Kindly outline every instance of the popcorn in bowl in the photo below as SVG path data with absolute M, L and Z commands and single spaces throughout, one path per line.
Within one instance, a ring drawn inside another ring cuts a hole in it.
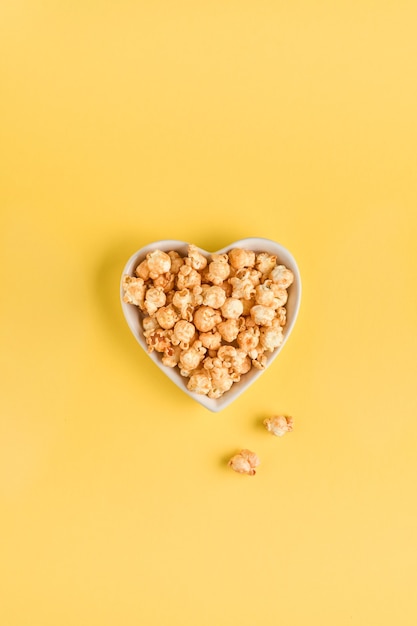
M 122 275 L 121 296 L 124 313 L 133 333 L 151 357 L 175 382 L 207 408 L 216 411 L 225 406 L 264 370 L 282 346 L 295 320 L 300 299 L 300 286 L 297 266 L 287 251 L 290 264 L 276 254 L 279 245 L 264 239 L 246 239 L 212 255 L 186 242 L 157 242 L 139 252 L 130 259 Z M 288 317 L 287 303 L 292 297 L 292 307 Z M 136 321 L 133 313 L 136 309 Z

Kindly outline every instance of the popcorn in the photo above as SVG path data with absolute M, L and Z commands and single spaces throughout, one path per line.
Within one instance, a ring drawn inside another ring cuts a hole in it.
M 193 324 L 185 320 L 179 320 L 175 325 L 173 330 L 172 341 L 172 345 L 179 345 L 183 349 L 188 349 L 188 348 L 196 333 L 196 329 Z
M 259 271 L 264 275 L 268 274 L 275 268 L 277 260 L 277 256 L 264 252 L 257 254 L 255 266 L 258 271 Z
M 235 455 L 229 460 L 228 465 L 235 471 L 239 473 L 248 475 L 252 476 L 256 474 L 255 468 L 260 465 L 260 460 L 258 456 L 253 452 L 246 449 L 242 449 L 239 453 Z
M 201 277 L 199 273 L 189 265 L 183 264 L 180 268 L 177 277 L 177 288 L 180 290 L 186 288 L 190 289 L 201 284 Z
M 274 299 L 273 306 L 276 308 L 283 306 L 287 303 L 288 298 L 288 294 L 287 290 L 273 283 L 271 286 L 272 290 L 274 294 Z
M 274 322 L 278 322 L 278 320 L 274 320 L 273 324 L 269 327 L 265 327 L 261 328 L 260 333 L 260 345 L 264 350 L 268 352 L 272 352 L 283 343 L 283 331 L 282 326 L 278 323 L 274 324 Z
M 184 259 L 180 256 L 178 252 L 174 251 L 169 251 L 168 254 L 171 260 L 171 268 L 170 270 L 173 275 L 177 275 L 181 266 L 183 265 L 184 261 Z
M 256 326 L 242 331 L 238 334 L 237 339 L 238 346 L 247 353 L 251 352 L 253 350 L 258 346 L 259 342 L 260 332 L 259 328 Z
M 159 308 L 156 313 L 156 318 L 159 325 L 164 329 L 171 329 L 179 319 L 179 316 L 172 304 L 168 305 L 169 306 Z
M 272 433 L 273 435 L 281 437 L 288 432 L 291 432 L 293 429 L 293 418 L 281 415 L 265 419 L 263 423 L 268 431 Z
M 125 294 L 123 298 L 124 302 L 132 304 L 143 308 L 144 300 L 146 291 L 146 287 L 143 278 L 136 278 L 128 276 L 124 276 L 123 281 L 123 287 Z
M 275 296 L 274 290 L 271 288 L 272 280 L 267 280 L 262 284 L 258 285 L 255 289 L 255 298 L 256 304 L 265 306 L 269 307 L 273 305 Z
M 209 287 L 205 291 L 203 295 L 203 304 L 212 308 L 215 309 L 221 308 L 224 304 L 226 300 L 226 294 L 224 289 L 220 286 L 212 285 L 214 286 Z
M 171 346 L 170 338 L 168 334 L 171 331 L 167 331 L 159 328 L 157 330 L 151 331 L 147 337 L 148 349 L 149 353 L 153 352 L 153 350 L 160 352 L 164 352 Z
M 145 300 L 143 307 L 150 316 L 151 316 L 161 307 L 165 305 L 166 301 L 166 295 L 161 287 L 151 287 L 146 291 Z
M 239 319 L 243 312 L 243 306 L 242 302 L 238 299 L 234 298 L 227 298 L 221 308 L 221 311 L 223 318 L 230 319 Z
M 254 296 L 256 286 L 260 284 L 261 273 L 253 269 L 246 268 L 237 271 L 235 275 L 230 279 L 233 289 L 232 296 L 242 299 L 249 299 Z
M 188 250 L 188 258 L 190 259 L 192 268 L 198 271 L 203 270 L 207 265 L 207 259 L 200 253 L 195 245 L 190 244 Z
M 207 306 L 200 306 L 196 311 L 193 318 L 194 324 L 199 331 L 206 332 L 211 331 L 216 325 L 221 322 L 221 316 L 219 312 L 212 308 Z
M 142 324 L 145 338 L 150 336 L 152 332 L 160 327 L 156 317 L 146 317 L 142 320 Z
M 137 267 L 135 271 L 136 275 L 141 278 L 145 281 L 149 279 L 150 273 L 150 272 L 147 260 L 143 260 Z
M 287 268 L 283 265 L 278 265 L 271 271 L 270 276 L 271 280 L 280 287 L 287 289 L 292 284 L 294 280 L 294 276 L 292 272 Z
M 156 278 L 162 274 L 169 272 L 171 265 L 171 259 L 168 254 L 160 250 L 156 250 L 148 254 L 146 258 L 149 271 L 149 275 L 152 279 Z
M 212 332 L 200 333 L 199 337 L 202 344 L 205 347 L 209 350 L 217 351 L 220 347 L 222 343 L 222 338 L 221 334 L 217 331 L 216 332 L 210 331 Z
M 245 267 L 253 267 L 255 263 L 255 252 L 250 250 L 236 249 L 232 249 L 228 254 L 230 265 L 235 269 L 241 269 Z
M 175 282 L 175 275 L 169 272 L 168 273 L 159 275 L 158 277 L 153 280 L 153 285 L 156 287 L 161 287 L 165 293 L 171 292 L 173 290 Z
M 229 390 L 233 384 L 233 380 L 230 375 L 229 370 L 226 366 L 222 365 L 223 366 L 214 366 L 210 371 L 211 378 L 212 388 L 208 395 L 210 397 L 215 399 L 221 397 L 223 393 Z
M 233 342 L 237 338 L 239 331 L 239 325 L 237 320 L 231 319 L 218 323 L 217 327 L 218 331 L 224 340 L 228 342 Z
M 180 358 L 181 352 L 181 348 L 178 346 L 174 346 L 170 345 L 164 349 L 164 354 L 162 358 L 162 363 L 168 367 L 173 368 L 178 365 Z
M 212 387 L 210 375 L 204 370 L 199 371 L 194 373 L 190 376 L 187 387 L 190 391 L 200 394 L 206 395 L 210 392 Z
M 249 357 L 245 351 L 239 348 L 236 352 L 235 356 L 232 357 L 231 362 L 232 373 L 235 377 L 237 382 L 237 375 L 239 376 L 245 374 L 250 371 L 251 367 L 251 361 Z
M 228 262 L 228 258 L 227 254 L 212 254 L 212 262 L 209 264 L 207 277 L 214 285 L 218 285 L 222 284 L 224 280 L 228 278 L 230 274 L 230 267 Z
M 270 326 L 275 316 L 275 311 L 272 307 L 268 307 L 261 305 L 256 305 L 251 308 L 250 314 L 252 318 L 256 325 L 261 326 Z
M 276 318 L 281 326 L 285 326 L 286 322 L 286 310 L 284 306 L 280 307 L 279 306 L 277 310 L 276 311 Z
M 183 376 L 188 376 L 191 372 L 197 368 L 204 357 L 207 349 L 203 347 L 201 341 L 196 340 L 190 348 L 182 350 L 179 360 L 179 365 Z
M 256 350 L 256 354 L 253 356 L 252 360 L 252 364 L 256 369 L 260 370 L 264 370 L 266 366 L 267 361 L 267 357 L 266 356 L 263 352 L 262 350 Z
M 213 254 L 208 259 L 193 245 L 189 245 L 186 256 L 182 256 L 175 250 L 165 252 L 158 250 L 148 253 L 134 271 L 135 276 L 123 276 L 124 301 L 139 308 L 143 331 L 149 351 L 159 353 L 163 364 L 171 368 L 177 367 L 181 375 L 187 378 L 187 387 L 190 391 L 218 399 L 253 368 L 261 370 L 266 367 L 268 356 L 283 343 L 288 290 L 295 279 L 293 273 L 283 265 L 277 265 L 277 257 L 268 253 L 236 248 L 225 254 Z M 250 466 L 253 453 L 246 450 L 229 462 L 242 473 L 250 473 L 256 465 Z M 287 431 L 292 429 L 292 422 L 286 422 Z M 276 427 L 269 423 L 268 430 Z M 281 421 L 278 429 L 285 427 Z

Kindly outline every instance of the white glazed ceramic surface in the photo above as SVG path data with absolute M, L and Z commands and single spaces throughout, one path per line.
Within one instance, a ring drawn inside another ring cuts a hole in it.
M 123 312 L 132 334 L 148 355 L 167 377 L 171 379 L 181 390 L 210 411 L 217 412 L 225 408 L 246 390 L 266 370 L 260 370 L 253 368 L 236 383 L 220 399 L 211 399 L 206 396 L 190 392 L 187 388 L 188 379 L 180 375 L 178 368 L 171 368 L 163 365 L 161 359 L 162 355 L 156 352 L 148 353 L 147 346 L 141 324 L 142 315 L 138 307 L 123 301 L 124 292 L 121 281 L 120 290 L 120 295 Z M 288 250 L 281 245 L 271 240 L 264 238 L 246 238 L 232 243 L 221 250 L 216 251 L 217 254 L 226 253 L 235 248 L 249 249 L 258 252 L 266 252 L 276 255 L 279 263 L 284 265 L 291 269 L 295 278 L 288 291 L 287 314 L 287 322 L 283 330 L 284 338 L 283 343 L 268 356 L 266 369 L 270 366 L 285 344 L 294 326 L 299 310 L 301 295 L 301 283 L 299 270 L 295 260 Z M 131 256 L 123 269 L 122 278 L 126 274 L 134 276 L 134 270 L 149 252 L 158 249 L 165 251 L 175 250 L 185 257 L 189 243 L 176 240 L 161 240 L 150 244 L 140 249 Z M 198 247 L 200 252 L 208 257 L 211 253 Z

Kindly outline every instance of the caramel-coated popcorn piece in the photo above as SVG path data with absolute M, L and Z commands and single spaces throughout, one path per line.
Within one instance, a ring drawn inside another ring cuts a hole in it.
M 148 314 L 148 315 L 152 316 L 159 308 L 165 305 L 166 301 L 166 295 L 161 287 L 150 287 L 146 292 L 144 306 L 144 308 Z
M 212 350 L 217 351 L 220 347 L 222 343 L 222 337 L 218 331 L 214 332 L 210 332 L 200 333 L 199 338 L 201 341 L 203 346 L 207 348 L 208 350 Z
M 260 332 L 259 328 L 256 325 L 255 327 L 246 329 L 240 332 L 237 337 L 237 342 L 239 347 L 247 353 L 251 352 L 253 350 L 258 346 L 259 342 Z
M 255 252 L 250 250 L 236 249 L 232 249 L 228 254 L 230 264 L 233 268 L 238 270 L 247 267 L 253 267 L 255 263 Z
M 218 323 L 217 326 L 218 331 L 224 340 L 228 342 L 233 342 L 237 338 L 239 331 L 239 324 L 237 320 L 233 319 L 228 319 L 228 320 Z
M 274 268 L 276 266 L 277 256 L 264 252 L 257 254 L 255 265 L 256 269 L 260 271 L 263 275 L 269 274 Z
M 275 316 L 275 311 L 272 307 L 268 307 L 261 305 L 255 305 L 251 310 L 250 314 L 252 318 L 256 325 L 261 326 L 270 326 Z
M 165 352 L 169 348 L 171 344 L 169 331 L 158 328 L 157 330 L 151 331 L 147 337 L 148 351 L 150 353 L 154 351 L 161 352 Z
M 284 306 L 280 306 L 276 311 L 276 318 L 281 326 L 285 326 L 286 322 L 286 310 Z
M 201 277 L 197 270 L 193 269 L 192 265 L 183 264 L 180 268 L 177 277 L 177 287 L 180 291 L 185 288 L 192 289 L 192 288 L 201 284 Z
M 280 287 L 287 289 L 292 284 L 294 280 L 294 276 L 292 272 L 287 268 L 283 265 L 278 265 L 271 271 L 270 275 L 270 279 L 276 284 Z
M 152 316 L 153 317 L 147 316 L 149 317 L 145 317 L 142 321 L 142 325 L 145 337 L 148 337 L 152 332 L 160 327 L 156 317 Z
M 185 320 L 179 320 L 175 325 L 173 330 L 172 341 L 173 345 L 179 345 L 183 349 L 187 349 L 194 338 L 196 332 L 196 328 L 192 323 Z
M 207 349 L 203 347 L 201 341 L 195 341 L 193 345 L 189 348 L 182 351 L 180 355 L 179 361 L 179 365 L 182 372 L 186 373 L 182 375 L 187 375 L 197 368 L 204 357 Z
M 194 302 L 194 298 L 192 293 L 189 289 L 185 288 L 179 291 L 175 291 L 172 301 L 173 304 L 179 312 L 181 318 L 191 322 L 193 318 Z
M 251 279 L 248 271 L 244 270 L 243 272 L 239 271 L 234 277 L 230 278 L 230 283 L 232 287 L 232 298 L 244 299 L 248 300 L 254 295 L 255 291 L 255 287 Z
M 194 324 L 197 329 L 203 332 L 207 332 L 212 330 L 221 320 L 221 316 L 219 312 L 211 307 L 205 306 L 200 306 L 196 311 L 193 318 Z
M 173 328 L 176 323 L 179 319 L 179 316 L 172 304 L 159 308 L 156 313 L 156 318 L 160 326 L 164 329 L 168 329 Z
M 208 269 L 207 277 L 209 281 L 211 281 L 213 285 L 220 285 L 229 277 L 230 273 L 230 267 L 228 262 L 228 258 L 227 254 L 212 254 L 212 262 L 209 264 Z
M 152 279 L 156 278 L 160 275 L 169 272 L 171 267 L 171 260 L 170 256 L 166 253 L 160 250 L 156 250 L 147 254 L 147 263 L 149 271 L 149 275 Z
M 271 325 L 271 327 L 265 327 L 261 328 L 260 333 L 260 344 L 263 349 L 267 352 L 272 352 L 283 343 L 283 331 L 282 326 L 280 326 L 277 320 L 273 320 L 276 324 Z
M 187 384 L 187 388 L 191 391 L 200 394 L 206 395 L 212 390 L 211 378 L 208 372 L 204 370 L 199 371 L 195 372 L 191 375 Z
M 173 368 L 178 365 L 182 351 L 179 346 L 170 345 L 165 348 L 164 353 L 162 357 L 162 363 L 167 366 Z
M 214 309 L 218 309 L 222 307 L 226 300 L 226 294 L 224 289 L 220 286 L 215 285 L 211 286 L 205 285 L 206 288 L 203 293 L 203 304 L 210 307 Z
M 247 449 L 243 449 L 237 454 L 232 457 L 228 463 L 229 466 L 236 472 L 252 476 L 256 474 L 256 469 L 260 464 L 260 460 L 258 456 L 253 452 Z
M 272 433 L 273 435 L 281 437 L 288 432 L 291 432 L 293 429 L 293 418 L 289 416 L 280 415 L 265 419 L 263 423 L 268 431 Z
M 184 260 L 177 251 L 169 251 L 168 254 L 171 260 L 171 268 L 170 270 L 172 274 L 177 275 L 181 266 L 184 264 Z
M 224 319 L 239 319 L 243 312 L 243 305 L 241 300 L 234 298 L 227 298 L 221 308 L 221 312 Z
M 278 285 L 273 283 L 271 286 L 272 290 L 274 294 L 274 301 L 272 307 L 277 308 L 283 306 L 287 303 L 288 297 L 288 293 L 286 289 L 278 286 Z
M 256 304 L 265 306 L 269 307 L 273 305 L 275 296 L 274 291 L 271 286 L 273 281 L 268 280 L 261 284 L 256 286 L 255 291 L 255 298 Z
M 146 287 L 142 278 L 136 278 L 125 275 L 123 279 L 123 288 L 125 294 L 123 298 L 124 302 L 132 304 L 140 307 L 141 308 L 143 307 L 146 290 Z
M 145 281 L 149 279 L 150 273 L 150 272 L 147 260 L 146 259 L 140 263 L 137 267 L 135 271 L 136 275 L 141 278 Z
M 209 397 L 213 398 L 217 398 L 221 397 L 224 393 L 230 389 L 233 384 L 233 380 L 230 375 L 228 367 L 223 366 L 214 366 L 210 371 L 211 378 L 212 384 L 212 390 L 208 393 Z
M 158 287 L 162 288 L 165 293 L 171 292 L 173 290 L 175 282 L 175 275 L 170 272 L 160 275 L 153 280 L 154 287 Z
M 190 259 L 192 268 L 198 271 L 203 270 L 207 266 L 208 262 L 206 258 L 200 253 L 195 245 L 191 244 L 188 247 L 188 258 Z

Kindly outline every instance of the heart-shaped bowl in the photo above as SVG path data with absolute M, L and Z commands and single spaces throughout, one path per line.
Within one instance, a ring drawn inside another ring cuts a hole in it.
M 219 254 L 227 253 L 234 248 L 240 248 L 257 252 L 266 252 L 277 256 L 277 263 L 282 264 L 289 268 L 294 274 L 294 281 L 288 291 L 288 300 L 286 305 L 287 315 L 287 322 L 283 329 L 283 341 L 279 347 L 269 354 L 265 370 L 259 370 L 254 367 L 217 400 L 188 390 L 187 385 L 188 378 L 182 377 L 177 367 L 172 369 L 161 362 L 161 354 L 154 351 L 150 353 L 143 333 L 142 324 L 143 315 L 137 306 L 124 302 L 123 298 L 124 294 L 122 280 L 125 275 L 134 276 L 135 269 L 148 253 L 158 249 L 166 252 L 173 250 L 186 257 L 189 243 L 183 241 L 173 240 L 164 240 L 153 242 L 134 253 L 127 262 L 123 270 L 120 286 L 120 298 L 124 315 L 132 334 L 151 359 L 162 371 L 169 378 L 184 392 L 207 409 L 213 412 L 217 412 L 225 408 L 253 384 L 273 362 L 284 346 L 294 326 L 298 314 L 301 297 L 301 282 L 299 269 L 293 256 L 285 247 L 269 239 L 253 237 L 236 241 L 214 253 Z M 204 256 L 209 257 L 212 253 L 197 247 Z

